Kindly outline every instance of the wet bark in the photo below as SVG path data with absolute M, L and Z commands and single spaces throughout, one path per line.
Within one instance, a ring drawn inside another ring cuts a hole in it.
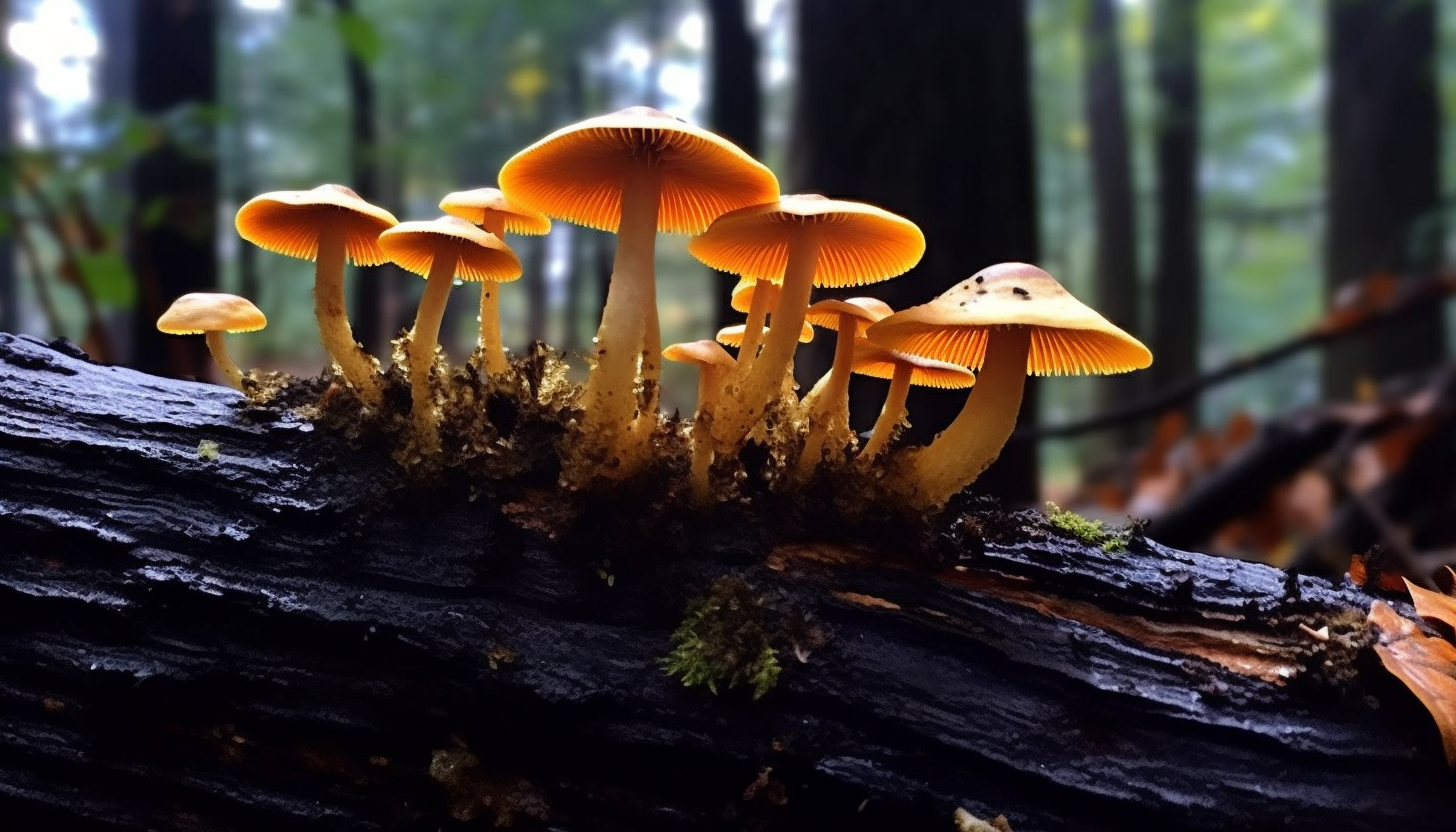
M 1446 829 L 1456 800 L 1430 718 L 1356 646 L 1343 652 L 1296 629 L 1359 620 L 1370 599 L 1355 589 L 1256 565 L 1171 550 L 1140 538 L 1115 554 L 1057 534 L 1034 516 L 964 503 L 919 540 L 832 541 L 780 528 L 767 533 L 720 515 L 684 517 L 615 542 L 604 529 L 632 529 L 630 519 L 552 527 L 550 484 L 479 491 L 460 481 L 427 491 L 403 484 L 378 440 L 350 442 L 293 414 L 247 407 L 233 390 L 91 365 L 60 345 L 0 334 L 0 817 L 32 829 L 439 829 L 459 820 L 565 830 L 772 829 L 949 829 L 955 807 L 1026 830 Z M 741 582 L 793 635 L 776 686 L 755 702 L 740 688 L 711 694 L 670 679 L 659 664 L 688 603 L 725 574 Z M 198 458 L 201 441 L 216 442 L 216 460 Z M 940 561 L 903 557 L 918 544 Z

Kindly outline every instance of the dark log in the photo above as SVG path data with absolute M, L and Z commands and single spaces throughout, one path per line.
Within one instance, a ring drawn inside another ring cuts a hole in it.
M 1036 514 L 1004 515 L 987 505 L 960 506 L 923 537 L 863 544 L 747 528 L 725 509 L 612 542 L 602 528 L 634 529 L 631 521 L 545 524 L 553 500 L 610 501 L 618 496 L 408 485 L 378 439 L 353 442 L 290 413 L 248 406 L 231 390 L 99 366 L 34 340 L 0 334 L 0 814 L 13 828 L 270 830 L 487 828 L 494 822 L 560 830 L 945 829 L 956 807 L 1027 830 L 1448 829 L 1456 798 L 1429 716 L 1374 663 L 1362 621 L 1370 599 L 1358 590 L 1257 565 L 1170 550 L 1134 535 L 1127 551 L 1109 553 L 1053 532 Z M 660 665 L 687 603 L 723 575 L 734 576 L 749 605 L 793 635 L 777 685 L 756 701 L 741 687 L 712 694 L 669 678 Z M 1329 643 L 1300 634 L 1297 624 L 1332 627 Z M 218 459 L 199 459 L 200 441 L 216 442 Z M 916 567 L 932 551 L 946 560 Z

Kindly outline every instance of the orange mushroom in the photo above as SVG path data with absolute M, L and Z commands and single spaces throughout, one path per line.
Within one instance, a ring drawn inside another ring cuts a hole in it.
M 673 361 L 696 364 L 699 369 L 699 380 L 697 410 L 698 416 L 692 425 L 693 457 L 691 471 L 691 482 L 695 502 L 700 505 L 706 504 L 710 498 L 709 471 L 713 456 L 713 450 L 710 438 L 700 432 L 705 416 L 711 412 L 713 403 L 722 387 L 722 381 L 735 364 L 735 360 L 716 342 L 709 339 L 672 345 L 663 350 L 663 357 Z
M 344 376 L 366 404 L 377 408 L 383 400 L 378 376 L 378 362 L 355 341 L 347 318 L 343 281 L 345 260 L 367 266 L 387 261 L 376 240 L 381 232 L 397 224 L 394 215 L 361 199 L 354 191 L 342 185 L 326 184 L 307 191 L 281 191 L 265 193 L 251 199 L 238 210 L 235 222 L 239 234 L 246 240 L 267 250 L 316 262 L 314 295 L 316 315 L 323 345 Z
M 905 406 L 910 385 L 933 387 L 943 389 L 961 389 L 973 386 L 976 382 L 976 376 L 965 367 L 883 348 L 861 337 L 854 342 L 852 372 L 891 381 L 882 410 L 865 445 L 857 458 L 864 463 L 873 460 L 884 448 L 891 438 L 895 428 L 903 421 L 906 411 Z
M 844 300 L 833 299 L 817 302 L 806 311 L 806 322 L 836 331 L 836 349 L 831 369 L 806 395 L 803 403 L 809 431 L 798 465 L 797 476 L 802 479 L 807 477 L 822 458 L 825 444 L 832 441 L 831 450 L 835 452 L 854 442 L 855 438 L 849 424 L 849 379 L 854 362 L 856 343 L 863 328 L 892 314 L 894 309 L 879 299 L 863 297 Z
M 236 389 L 242 390 L 242 371 L 229 357 L 222 334 L 257 331 L 266 327 L 266 317 L 252 302 L 239 296 L 222 293 L 190 293 L 177 298 L 157 320 L 156 327 L 162 333 L 176 335 L 204 334 L 209 351 L 229 384 Z
M 447 214 L 461 218 L 478 226 L 503 241 L 506 232 L 527 235 L 541 235 L 550 232 L 551 221 L 543 214 L 514 205 L 497 188 L 480 188 L 472 190 L 452 192 L 441 200 L 439 207 Z M 482 279 L 479 322 L 480 328 L 479 346 L 482 351 L 486 372 L 491 375 L 502 373 L 507 367 L 500 330 L 499 311 L 499 283 Z
M 744 334 L 738 358 L 739 372 L 746 371 L 756 357 L 769 312 L 777 305 L 781 291 L 780 285 L 765 279 L 742 278 L 731 291 L 730 306 L 736 311 L 748 314 L 744 326 Z

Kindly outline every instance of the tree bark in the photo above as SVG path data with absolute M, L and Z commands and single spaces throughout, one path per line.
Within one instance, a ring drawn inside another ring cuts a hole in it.
M 649 528 L 621 490 L 578 498 L 535 484 L 407 485 L 377 438 L 354 442 L 288 411 L 250 407 L 232 390 L 87 364 L 68 346 L 0 334 L 0 785 L 0 815 L 23 826 L 77 829 L 436 829 L 453 819 L 565 830 L 950 828 L 954 809 L 1008 818 L 1014 830 L 1447 829 L 1456 801 L 1431 720 L 1374 662 L 1356 624 L 1371 600 L 1358 590 L 1257 565 L 1171 550 L 1137 536 L 1115 554 L 1059 535 L 1036 516 L 965 503 L 920 536 L 925 551 L 907 560 L 916 535 L 840 539 L 811 512 L 780 523 L 744 524 L 725 514 L 671 517 Z M 776 685 L 755 702 L 744 691 L 685 688 L 659 667 L 688 603 L 725 575 L 793 639 Z M 585 499 L 575 524 L 550 520 L 565 501 Z M 1333 629 L 1330 643 L 1303 636 L 1297 624 Z M 201 441 L 216 443 L 217 459 L 199 459 Z
M 1202 306 L 1198 171 L 1200 108 L 1197 17 L 1199 0 L 1160 0 L 1154 7 L 1153 73 L 1157 112 L 1155 159 L 1157 182 L 1156 212 L 1157 228 L 1151 327 L 1155 360 L 1150 375 L 1151 388 L 1161 391 L 1199 374 Z M 1188 403 L 1189 414 L 1196 424 L 1197 397 Z
M 1140 334 L 1138 261 L 1136 239 L 1136 211 L 1134 202 L 1121 57 L 1118 0 L 1092 0 L 1086 14 L 1083 43 L 1086 114 L 1090 138 L 1089 147 L 1096 233 L 1093 278 L 1096 309 L 1111 321 L 1136 336 Z M 1098 388 L 1099 410 L 1109 410 L 1136 398 L 1142 387 L 1142 374 L 1121 374 L 1101 379 Z M 1140 432 L 1138 424 L 1129 421 L 1118 432 L 1118 445 L 1133 447 Z
M 896 12 L 873 0 L 805 0 L 797 5 L 798 81 L 791 168 L 796 189 L 874 203 L 917 222 L 925 234 L 928 249 L 920 265 L 903 278 L 853 290 L 852 294 L 873 294 L 898 309 L 923 303 L 981 268 L 1002 261 L 1037 262 L 1038 248 L 1033 141 L 1028 92 L 1026 9 L 1021 0 L 934 4 Z M 1037 459 L 1034 447 L 1009 447 L 975 487 L 1018 503 L 1037 499 Z M 913 388 L 909 400 L 910 440 L 923 443 L 951 422 L 965 402 L 965 394 Z M 855 425 L 862 430 L 874 420 L 883 400 L 884 386 L 854 386 Z M 828 358 L 803 350 L 797 364 L 800 383 L 807 386 L 827 368 Z M 1029 381 L 1023 401 L 1021 425 L 1036 421 L 1036 384 Z
M 1346 0 L 1328 5 L 1330 89 L 1328 112 L 1328 229 L 1326 235 L 1326 293 L 1331 300 L 1344 285 L 1378 272 L 1414 273 L 1440 262 L 1443 236 L 1439 234 L 1440 180 L 1440 108 L 1436 80 L 1437 11 L 1435 2 L 1386 3 L 1369 0 Z M 1377 380 L 1438 364 L 1446 354 L 1442 308 L 1436 307 L 1405 325 L 1332 349 L 1326 356 L 1323 375 L 1325 397 L 1336 400 L 1352 398 L 1361 379 Z
M 748 25 L 748 12 L 745 0 L 708 0 L 707 5 L 710 34 L 710 124 L 715 132 L 727 138 L 755 158 L 761 158 L 762 109 L 758 68 L 759 51 L 757 40 Z M 715 300 L 714 319 L 718 328 L 740 322 L 741 315 L 731 308 L 729 293 L 724 289 L 732 286 L 733 276 L 716 272 L 712 295 Z

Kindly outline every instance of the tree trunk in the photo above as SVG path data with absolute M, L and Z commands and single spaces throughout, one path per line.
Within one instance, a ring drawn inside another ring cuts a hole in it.
M 156 320 L 175 298 L 188 292 L 209 290 L 217 285 L 216 237 L 217 170 L 214 156 L 199 156 L 195 145 L 207 144 L 194 138 L 184 149 L 168 136 L 159 145 L 140 156 L 132 168 L 133 203 L 130 220 L 130 261 L 138 290 L 133 325 L 132 363 L 140 369 L 180 376 L 209 377 L 212 363 L 204 347 L 194 339 L 183 340 L 160 335 L 156 330 Z M 134 5 L 133 97 L 138 113 L 155 117 L 184 106 L 210 106 L 216 103 L 217 12 L 214 0 L 180 3 L 169 0 L 137 0 Z M 142 217 L 158 205 L 165 206 L 159 221 L 143 225 Z
M 1132 334 L 1140 335 L 1138 262 L 1136 240 L 1136 221 L 1121 57 L 1118 0 L 1093 0 L 1086 13 L 1083 43 L 1086 114 L 1090 137 L 1089 144 L 1096 230 L 1093 278 L 1095 306 L 1105 317 Z M 1142 388 L 1142 374 L 1120 374 L 1099 380 L 1099 409 L 1105 412 L 1135 399 Z M 1129 423 L 1119 431 L 1118 444 L 1125 448 L 1135 445 L 1139 432 L 1137 423 Z
M 0 742 L 0 815 L 27 829 L 437 829 L 452 818 L 566 830 L 947 829 L 958 806 L 984 818 L 1004 813 L 1015 830 L 1447 829 L 1456 801 L 1431 720 L 1375 663 L 1358 624 L 1371 599 L 1354 589 L 1257 565 L 1167 549 L 1137 536 L 1119 553 L 1064 538 L 1035 515 L 966 504 L 917 534 L 867 527 L 853 540 L 808 514 L 769 513 L 748 524 L 731 509 L 703 517 L 638 505 L 622 490 L 585 496 L 499 482 L 408 485 L 377 438 L 354 442 L 285 410 L 246 407 L 234 391 L 89 364 L 60 345 L 0 334 Z M 719 640 L 759 631 L 780 645 L 778 681 L 756 702 L 744 690 L 685 688 L 659 666 L 692 598 L 724 601 Z M 1297 624 L 1332 627 L 1329 643 L 1304 636 Z
M 14 73 L 9 59 L 0 62 L 0 159 L 11 160 L 4 175 L 0 180 L 0 221 L 5 227 L 0 232 L 0 331 L 15 331 L 20 330 L 19 289 L 15 264 L 15 248 L 13 243 L 18 232 L 14 211 L 14 185 L 10 170 L 14 163 L 14 149 L 12 119 L 13 85 Z M 0 4 L 0 24 L 9 32 L 10 10 L 8 1 Z
M 1436 3 L 1430 2 L 1387 3 L 1370 0 L 1346 0 L 1328 5 L 1330 85 L 1328 112 L 1328 230 L 1326 234 L 1326 291 L 1330 300 L 1344 285 L 1382 271 L 1414 276 L 1438 263 L 1443 253 L 1438 213 L 1440 202 L 1440 109 L 1436 83 Z M 1331 350 L 1325 357 L 1323 379 L 1326 398 L 1350 399 L 1361 379 L 1378 380 L 1439 363 L 1446 353 L 1442 308 L 1436 306 L 1399 329 L 1384 330 Z
M 345 44 L 341 44 L 345 65 L 348 89 L 350 128 L 350 182 L 346 183 L 367 201 L 374 202 L 380 199 L 378 176 L 378 147 L 375 88 L 368 63 Z M 355 273 L 347 285 L 354 298 L 350 318 L 355 339 L 372 355 L 385 357 L 389 354 L 387 341 L 393 332 L 385 328 L 383 309 L 383 282 L 385 275 L 383 266 L 355 267 Z M 336 15 L 358 15 L 354 0 L 333 0 Z
M 748 27 L 748 12 L 745 0 L 709 0 L 707 7 L 710 30 L 710 124 L 715 132 L 727 138 L 755 158 L 761 157 L 761 134 L 762 112 L 758 66 L 759 52 L 757 40 Z M 733 285 L 733 277 L 724 273 L 716 273 L 711 295 L 715 300 L 714 320 L 717 328 L 740 322 L 741 315 L 731 308 L 728 289 Z
M 892 10 L 874 0 L 804 0 L 798 4 L 798 84 L 791 166 L 795 189 L 870 202 L 911 219 L 925 232 L 928 248 L 920 265 L 904 278 L 853 290 L 881 298 L 897 309 L 923 303 L 983 267 L 1002 261 L 1037 261 L 1038 245 L 1033 143 L 1028 91 L 1026 12 L 1022 0 L 932 4 L 910 10 Z M 975 486 L 1019 503 L 1038 497 L 1036 448 L 1023 445 L 1009 448 Z M 914 388 L 909 398 L 910 440 L 925 442 L 952 420 L 965 402 L 965 394 Z M 885 387 L 855 387 L 855 425 L 866 428 L 879 412 Z M 827 368 L 828 358 L 804 352 L 797 363 L 801 384 L 810 384 Z M 1036 421 L 1036 383 L 1028 382 L 1021 412 L 1022 425 Z
M 1201 272 L 1198 170 L 1200 120 L 1197 17 L 1199 0 L 1160 0 L 1154 7 L 1153 73 L 1157 111 L 1155 159 L 1157 182 L 1156 212 L 1157 230 L 1153 288 L 1152 330 L 1154 360 L 1150 378 L 1153 389 L 1160 391 L 1200 374 L 1199 349 L 1201 341 Z M 1189 417 L 1196 419 L 1198 410 L 1196 398 L 1188 404 Z

